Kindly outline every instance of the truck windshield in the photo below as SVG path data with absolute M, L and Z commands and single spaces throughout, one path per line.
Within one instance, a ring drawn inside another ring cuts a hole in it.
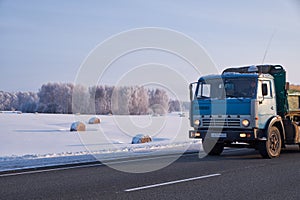
M 203 81 L 198 83 L 198 89 L 196 94 L 197 98 L 207 98 L 214 99 L 235 98 L 255 98 L 256 91 L 257 85 L 257 80 L 254 78 L 242 78 L 237 78 L 215 79 L 211 79 Z

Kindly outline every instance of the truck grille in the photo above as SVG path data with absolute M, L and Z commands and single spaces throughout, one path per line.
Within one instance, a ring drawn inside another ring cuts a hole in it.
M 233 119 L 225 118 L 227 119 L 221 118 L 203 118 L 202 121 L 203 124 L 202 124 L 204 127 L 215 126 L 233 127 L 240 127 L 240 119 Z

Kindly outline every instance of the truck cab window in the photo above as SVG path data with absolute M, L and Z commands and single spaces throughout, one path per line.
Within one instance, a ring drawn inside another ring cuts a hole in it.
M 197 94 L 197 98 L 209 98 L 214 99 L 235 98 L 255 98 L 256 94 L 257 85 L 257 81 L 255 79 L 249 78 L 229 78 L 227 79 L 214 79 L 206 80 L 206 82 L 199 82 L 199 84 Z
M 211 84 L 204 83 L 200 83 L 198 89 L 197 94 L 197 98 L 210 98 L 211 96 Z
M 258 94 L 260 95 L 257 97 L 262 98 L 272 98 L 273 94 L 272 96 L 272 90 L 270 81 L 267 81 L 263 80 L 265 81 L 260 81 Z M 263 94 L 264 93 L 266 94 Z
M 227 79 L 224 81 L 224 85 L 226 93 L 226 97 L 229 98 L 254 98 L 256 94 L 257 82 L 256 80 L 248 78 L 243 79 L 243 78 L 236 79 L 230 78 L 232 79 Z
M 211 85 L 209 84 L 203 84 L 202 87 L 202 96 L 205 97 L 210 97 L 211 95 L 210 96 L 211 90 Z

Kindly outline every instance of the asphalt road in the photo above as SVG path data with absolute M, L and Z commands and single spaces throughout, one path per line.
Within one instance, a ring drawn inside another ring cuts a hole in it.
M 147 167 L 161 163 L 168 162 L 174 155 L 156 157 L 133 160 L 126 160 L 114 161 L 109 167 L 100 163 L 92 164 L 88 166 L 78 166 L 67 168 L 41 170 L 39 171 L 22 172 L 0 175 L 0 199 L 99 199 L 103 200 L 110 199 L 225 199 L 300 199 L 300 153 L 298 149 L 294 148 L 294 150 L 284 150 L 279 158 L 273 159 L 262 159 L 256 151 L 248 149 L 231 149 L 227 150 L 219 157 L 214 157 L 210 156 L 200 159 L 197 153 L 191 154 L 185 154 L 168 166 L 162 169 L 146 173 L 126 173 L 112 168 L 127 169 L 134 166 L 143 167 Z

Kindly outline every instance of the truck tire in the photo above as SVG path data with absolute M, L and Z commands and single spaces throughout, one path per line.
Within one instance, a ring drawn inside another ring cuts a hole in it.
M 222 153 L 224 149 L 224 145 L 221 143 L 216 143 L 212 141 L 205 141 L 205 143 L 203 139 L 202 144 L 203 142 L 203 149 L 206 154 L 214 156 L 218 156 Z
M 258 149 L 263 158 L 274 158 L 279 157 L 281 151 L 282 143 L 280 132 L 277 127 L 273 126 L 269 129 L 269 130 L 267 134 L 267 140 L 265 141 L 261 141 L 258 145 Z

